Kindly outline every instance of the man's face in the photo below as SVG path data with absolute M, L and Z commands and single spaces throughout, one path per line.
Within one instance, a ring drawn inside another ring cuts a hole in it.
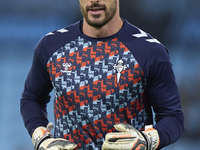
M 117 8 L 117 0 L 79 0 L 80 6 L 81 11 L 84 18 L 87 23 L 92 26 L 98 28 L 100 28 L 109 22 L 114 16 L 116 12 Z

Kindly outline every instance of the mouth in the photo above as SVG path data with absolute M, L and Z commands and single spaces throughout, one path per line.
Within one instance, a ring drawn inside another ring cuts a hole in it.
M 90 14 L 93 15 L 99 15 L 106 10 L 105 9 L 104 7 L 92 7 L 87 9 Z

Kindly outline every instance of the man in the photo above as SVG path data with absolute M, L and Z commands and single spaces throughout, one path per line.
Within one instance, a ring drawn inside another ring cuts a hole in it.
M 180 98 L 178 90 L 167 51 L 164 46 L 154 39 L 148 34 L 124 20 L 120 19 L 119 8 L 119 0 L 79 0 L 81 11 L 84 19 L 67 27 L 50 33 L 43 37 L 35 48 L 33 63 L 25 84 L 24 91 L 21 100 L 21 113 L 26 127 L 31 137 L 36 150 L 48 150 L 81 149 L 93 150 L 104 149 L 129 149 L 152 150 L 159 149 L 172 143 L 179 139 L 184 131 L 184 119 L 181 107 Z M 52 123 L 48 123 L 46 108 L 49 98 L 49 93 L 54 88 L 55 96 L 54 104 L 55 124 L 54 138 L 50 131 L 53 127 Z M 156 126 L 148 126 L 153 124 L 152 107 L 155 113 Z

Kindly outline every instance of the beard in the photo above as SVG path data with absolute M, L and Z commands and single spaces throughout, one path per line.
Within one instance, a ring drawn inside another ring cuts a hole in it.
M 91 6 L 87 6 L 84 10 L 83 6 L 80 5 L 80 9 L 83 16 L 85 20 L 89 25 L 94 27 L 96 28 L 100 28 L 107 24 L 114 16 L 116 12 L 117 8 L 117 1 L 115 0 L 114 3 L 115 4 L 112 4 L 110 8 L 107 8 L 106 5 L 102 4 L 102 5 L 98 3 L 93 3 Z M 94 22 L 93 20 L 89 18 L 88 14 L 88 10 L 93 8 L 95 7 L 99 7 L 103 9 L 105 13 L 105 15 L 103 19 L 99 20 L 95 20 L 96 19 L 100 18 L 102 16 L 100 15 L 91 15 L 91 16 L 94 20 Z

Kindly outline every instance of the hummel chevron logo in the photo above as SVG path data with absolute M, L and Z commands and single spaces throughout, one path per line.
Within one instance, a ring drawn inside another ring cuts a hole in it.
M 139 29 L 140 33 L 136 34 L 134 34 L 132 35 L 138 38 L 144 37 L 148 37 L 148 35 L 143 31 Z
M 120 79 L 121 73 L 121 72 L 127 68 L 127 66 L 125 65 L 123 65 L 123 60 L 120 59 L 118 62 L 118 66 L 116 63 L 113 67 L 116 71 L 117 69 L 118 74 L 117 72 L 117 82 L 118 84 Z
M 140 33 L 131 35 L 138 38 L 146 37 L 149 39 L 146 39 L 146 41 L 152 43 L 156 43 L 160 44 L 160 42 L 156 39 L 152 38 L 148 38 L 148 37 L 147 33 L 139 29 Z
M 63 28 L 64 29 L 60 29 L 55 32 L 59 32 L 62 33 L 69 32 L 69 30 L 67 30 Z M 46 35 L 53 35 L 55 34 L 51 32 Z
M 63 29 L 56 30 L 58 31 L 56 32 L 64 33 L 69 31 L 67 30 L 63 28 Z
M 72 66 L 72 64 L 70 63 L 63 63 L 62 65 L 64 68 L 65 69 L 60 71 L 63 73 L 71 73 L 72 71 L 67 69 L 70 69 L 68 68 Z

